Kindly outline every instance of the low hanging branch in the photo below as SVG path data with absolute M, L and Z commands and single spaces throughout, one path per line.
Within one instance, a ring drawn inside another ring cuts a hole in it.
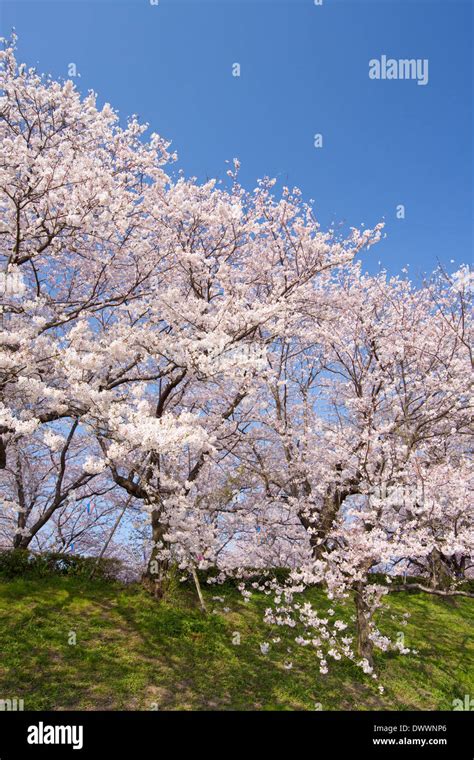
M 457 590 L 441 590 L 427 587 L 417 583 L 411 583 L 409 584 L 404 584 L 396 586 L 390 588 L 390 593 L 393 592 L 405 591 L 415 589 L 422 591 L 426 593 L 448 597 L 453 596 L 461 596 L 474 598 L 474 593 Z

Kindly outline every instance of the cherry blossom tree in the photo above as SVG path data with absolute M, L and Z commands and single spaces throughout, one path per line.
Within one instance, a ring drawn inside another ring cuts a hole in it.
M 370 580 L 370 571 L 417 567 L 430 573 L 432 585 L 454 581 L 473 559 L 472 464 L 468 461 L 472 437 L 472 356 L 470 348 L 470 314 L 466 304 L 468 273 L 464 269 L 441 287 L 440 278 L 420 289 L 406 281 L 384 275 L 369 277 L 354 268 L 341 272 L 328 287 L 334 297 L 323 319 L 314 319 L 314 328 L 281 343 L 271 360 L 268 397 L 273 402 L 260 416 L 258 428 L 249 435 L 247 465 L 253 477 L 261 478 L 262 492 L 269 502 L 293 509 L 292 531 L 297 519 L 308 535 L 307 576 L 328 583 L 331 592 L 344 592 L 349 587 L 355 590 L 360 654 L 371 663 L 371 606 L 379 593 Z
M 182 178 L 172 181 L 162 167 L 170 159 L 165 141 L 153 134 L 148 142 L 142 139 L 145 128 L 132 119 L 124 130 L 108 104 L 98 111 L 93 92 L 82 100 L 70 81 L 60 84 L 17 65 L 12 44 L 2 52 L 2 263 L 4 280 L 19 281 L 21 288 L 3 293 L 2 316 L 4 320 L 1 449 L 3 464 L 19 439 L 35 433 L 40 426 L 59 422 L 82 436 L 94 431 L 104 457 L 85 464 L 85 472 L 96 475 L 107 466 L 114 482 L 150 508 L 155 545 L 162 543 L 166 521 L 161 519 L 166 503 L 188 498 L 193 484 L 219 447 L 219 437 L 227 439 L 235 427 L 234 414 L 249 393 L 262 348 L 285 328 L 292 314 L 334 267 L 347 264 L 361 248 L 377 239 L 380 231 L 353 232 L 347 241 L 336 241 L 331 233 L 323 233 L 296 191 L 274 200 L 271 180 L 262 181 L 254 192 L 246 193 L 237 183 L 238 162 L 229 173 L 233 183 L 229 191 L 212 181 L 202 186 Z M 42 515 L 49 518 L 60 505 L 57 500 Z
M 328 658 L 349 657 L 373 675 L 373 649 L 392 646 L 375 624 L 374 613 L 388 592 L 402 587 L 390 579 L 401 572 L 420 575 L 419 588 L 431 593 L 461 593 L 457 585 L 473 567 L 472 452 L 472 276 L 465 266 L 452 275 L 442 271 L 418 287 L 405 278 L 365 274 L 356 256 L 380 239 L 382 225 L 344 235 L 322 229 L 298 190 L 285 188 L 277 197 L 274 180 L 264 179 L 251 192 L 240 186 L 236 159 L 224 181 L 199 182 L 171 172 L 170 144 L 132 118 L 124 128 L 108 103 L 99 109 L 94 92 L 82 97 L 70 81 L 59 83 L 16 63 L 13 39 L 0 54 L 0 477 L 3 499 L 0 509 L 1 539 L 17 548 L 71 548 L 100 555 L 113 549 L 130 558 L 138 553 L 129 536 L 137 536 L 144 551 L 144 582 L 158 597 L 163 593 L 171 565 L 190 572 L 209 567 L 242 576 L 242 593 L 248 598 L 245 573 L 259 567 L 265 572 L 261 590 L 274 599 L 266 614 L 268 623 L 300 627 L 297 643 L 314 646 L 324 674 Z M 356 643 L 341 620 L 330 621 L 300 599 L 306 587 L 320 582 L 330 599 L 355 597 Z M 280 583 L 269 571 L 283 565 L 290 569 L 288 582 Z M 387 575 L 386 584 L 375 583 L 375 571 Z

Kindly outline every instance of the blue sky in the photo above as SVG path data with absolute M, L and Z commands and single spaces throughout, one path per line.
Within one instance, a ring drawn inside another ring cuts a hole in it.
M 472 3 L 453 0 L 374 0 L 370 2 L 327 0 L 315 7 L 314 0 L 216 0 L 160 0 L 156 7 L 147 0 L 34 0 L 3 0 L 0 19 L 3 36 L 15 27 L 19 37 L 19 59 L 57 77 L 68 77 L 68 64 L 75 63 L 80 76 L 74 82 L 84 92 L 91 88 L 126 116 L 134 112 L 173 144 L 185 175 L 226 177 L 226 160 L 241 159 L 241 183 L 250 188 L 259 176 L 276 176 L 281 184 L 301 187 L 305 199 L 314 198 L 316 213 L 323 227 L 334 222 L 349 226 L 372 226 L 385 217 L 387 238 L 364 257 L 369 269 L 376 269 L 379 261 L 394 274 L 408 263 L 413 277 L 436 266 L 438 259 L 449 268 L 472 260 L 473 228 Z M 412 58 L 429 60 L 429 82 L 425 87 L 412 80 L 370 80 L 368 60 L 384 55 L 393 59 Z M 314 148 L 314 134 L 323 134 L 323 148 Z M 397 204 L 405 205 L 405 219 L 396 219 Z M 241 64 L 241 77 L 231 76 L 234 62 Z

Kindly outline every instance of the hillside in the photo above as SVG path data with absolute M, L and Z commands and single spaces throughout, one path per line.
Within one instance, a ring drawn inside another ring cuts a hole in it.
M 230 710 L 312 710 L 431 709 L 452 710 L 452 700 L 474 693 L 474 650 L 471 627 L 474 616 L 474 600 L 463 598 L 454 600 L 400 593 L 390 598 L 385 625 L 393 633 L 399 630 L 403 612 L 411 613 L 403 629 L 406 645 L 419 651 L 417 655 L 379 654 L 376 663 L 385 692 L 381 695 L 374 683 L 348 662 L 331 662 L 329 674 L 321 677 L 313 653 L 292 643 L 291 631 L 270 631 L 260 618 L 269 599 L 255 594 L 247 605 L 231 586 L 205 590 L 210 614 L 203 616 L 190 589 L 179 588 L 170 602 L 158 604 L 138 586 L 53 576 L 41 579 L 0 581 L 0 698 L 24 698 L 25 709 Z M 261 654 L 259 644 L 278 635 L 283 639 L 265 656 Z M 240 633 L 241 645 L 233 645 L 234 632 Z M 285 669 L 285 660 L 292 660 L 292 669 Z M 211 600 L 219 594 L 226 602 Z M 322 594 L 314 589 L 310 594 L 315 597 Z M 348 620 L 353 610 L 345 611 Z

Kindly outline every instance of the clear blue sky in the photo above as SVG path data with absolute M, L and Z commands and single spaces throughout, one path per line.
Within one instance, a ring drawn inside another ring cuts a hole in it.
M 379 262 L 394 273 L 409 263 L 412 276 L 435 267 L 438 259 L 449 267 L 472 260 L 473 235 L 472 2 L 424 0 L 323 1 L 323 6 L 314 6 L 314 0 L 216 0 L 160 0 L 156 7 L 147 0 L 57 0 L 53 1 L 3 0 L 0 19 L 3 36 L 15 27 L 19 37 L 19 58 L 57 77 L 67 77 L 69 63 L 74 62 L 81 76 L 74 81 L 83 92 L 91 88 L 126 116 L 134 112 L 172 142 L 179 155 L 179 166 L 188 175 L 225 177 L 226 159 L 240 158 L 242 183 L 249 188 L 259 176 L 275 176 L 284 184 L 300 186 L 306 199 L 313 198 L 321 224 L 373 225 L 385 216 L 387 238 L 365 257 L 370 270 Z M 429 59 L 429 83 L 424 87 L 413 81 L 373 81 L 368 76 L 369 60 L 384 55 L 394 58 Z M 406 219 L 396 220 L 396 204 L 406 205 Z M 314 133 L 323 133 L 323 149 L 313 147 Z M 232 63 L 241 63 L 241 78 L 232 77 Z

